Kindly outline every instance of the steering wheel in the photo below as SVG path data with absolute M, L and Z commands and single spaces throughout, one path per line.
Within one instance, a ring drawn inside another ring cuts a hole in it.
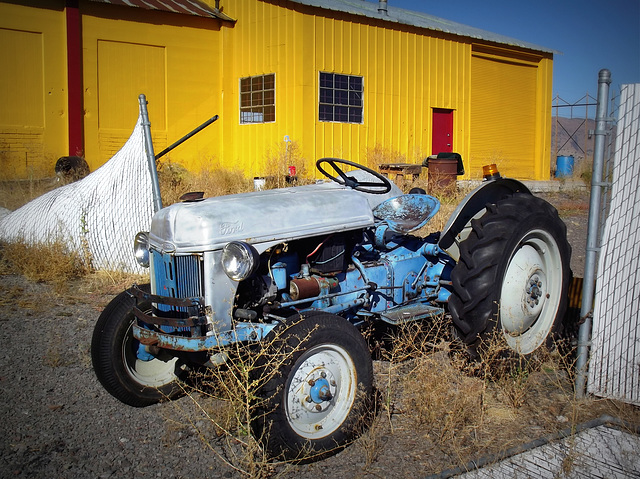
M 391 184 L 389 180 L 381 174 L 369 168 L 351 161 L 335 158 L 321 158 L 316 163 L 316 167 L 323 175 L 341 185 L 343 185 L 364 193 L 377 194 L 385 194 L 391 190 Z M 377 181 L 360 181 L 352 176 L 348 176 L 338 164 L 347 165 L 366 172 L 373 176 Z M 339 176 L 337 177 L 330 174 L 321 166 L 325 163 L 329 164 Z

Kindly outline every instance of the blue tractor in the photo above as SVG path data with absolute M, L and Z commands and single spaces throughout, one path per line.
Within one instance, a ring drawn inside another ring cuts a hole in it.
M 317 162 L 317 169 L 331 180 L 309 185 L 180 202 L 155 213 L 149 232 L 140 232 L 135 239 L 135 255 L 140 264 L 149 268 L 150 284 L 133 287 L 114 298 L 96 323 L 92 344 L 92 360 L 97 377 L 109 393 L 130 406 L 140 407 L 182 395 L 181 379 L 194 367 L 217 367 L 227 356 L 224 349 L 238 342 L 270 345 L 284 351 L 257 393 L 264 399 L 253 425 L 270 455 L 286 459 L 338 450 L 353 440 L 368 409 L 373 387 L 372 357 L 360 329 L 378 321 L 398 326 L 410 321 L 429 321 L 443 314 L 450 318 L 457 338 L 472 349 L 485 337 L 497 332 L 511 351 L 525 356 L 552 342 L 566 310 L 570 251 L 564 224 L 551 204 L 532 195 L 524 184 L 490 171 L 483 182 L 458 205 L 442 232 L 419 236 L 411 233 L 423 227 L 439 210 L 439 201 L 420 190 L 405 194 L 380 173 L 349 161 L 326 157 Z

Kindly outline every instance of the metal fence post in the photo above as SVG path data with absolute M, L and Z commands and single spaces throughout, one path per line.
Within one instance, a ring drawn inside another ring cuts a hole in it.
M 585 268 L 580 316 L 583 321 L 579 330 L 576 370 L 576 395 L 583 398 L 586 393 L 587 365 L 588 361 L 592 320 L 593 303 L 595 291 L 595 280 L 599 246 L 599 233 L 602 187 L 608 185 L 603 180 L 604 158 L 607 130 L 607 112 L 609 97 L 609 86 L 611 82 L 611 72 L 605 68 L 599 72 L 596 114 L 596 123 L 592 178 L 591 187 L 586 249 Z
M 144 94 L 139 95 L 140 112 L 142 119 L 143 133 L 145 144 L 145 150 L 148 162 L 148 165 L 152 181 L 153 201 L 154 213 L 162 209 L 162 203 L 159 184 L 151 133 L 150 124 L 147 108 L 147 101 Z

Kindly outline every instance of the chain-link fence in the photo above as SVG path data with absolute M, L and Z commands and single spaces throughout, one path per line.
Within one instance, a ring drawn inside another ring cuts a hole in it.
M 622 86 L 619 100 L 612 169 L 605 169 L 604 183 L 610 178 L 605 177 L 610 174 L 611 184 L 609 211 L 606 217 L 598 263 L 592 326 L 587 391 L 601 397 L 614 398 L 640 406 L 640 314 L 638 306 L 640 302 L 640 122 L 640 84 Z
M 45 244 L 62 240 L 69 248 L 91 262 L 91 266 L 98 269 L 143 273 L 143 269 L 136 263 L 133 254 L 133 238 L 137 232 L 148 230 L 153 212 L 152 181 L 147 163 L 143 124 L 141 115 L 130 138 L 118 153 L 97 170 L 81 180 L 55 189 L 39 197 L 0 219 L 0 239 L 8 241 L 23 241 L 29 244 Z
M 637 478 L 640 461 L 636 452 L 640 446 L 640 437 L 633 428 L 613 418 L 605 417 L 564 430 L 554 436 L 543 438 L 514 448 L 497 457 L 487 456 L 456 470 L 446 471 L 434 477 L 442 479 L 452 477 L 463 479 L 508 479 L 519 478 L 554 479 L 563 478 L 567 479 L 592 478 L 610 479 L 615 478 L 625 479 Z

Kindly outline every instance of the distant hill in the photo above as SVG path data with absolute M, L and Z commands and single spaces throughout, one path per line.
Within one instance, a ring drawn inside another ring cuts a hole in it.
M 582 160 L 586 157 L 591 161 L 593 157 L 594 147 L 594 136 L 589 137 L 589 131 L 595 130 L 595 120 L 589 119 L 554 117 L 552 119 L 551 152 L 552 165 L 555 164 L 555 158 L 558 156 L 574 156 L 576 162 Z

